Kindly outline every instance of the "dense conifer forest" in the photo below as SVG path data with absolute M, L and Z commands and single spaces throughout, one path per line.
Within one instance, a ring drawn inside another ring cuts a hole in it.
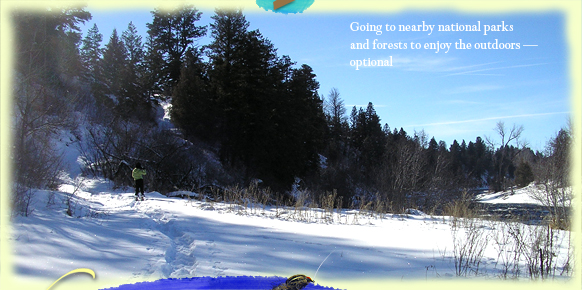
M 131 186 L 131 168 L 140 161 L 149 172 L 146 178 L 147 190 L 165 193 L 178 190 L 207 191 L 225 191 L 229 188 L 257 186 L 270 190 L 268 200 L 293 200 L 295 189 L 309 190 L 314 197 L 333 195 L 343 207 L 353 207 L 368 201 L 381 200 L 387 210 L 399 211 L 411 207 L 430 209 L 449 202 L 465 193 L 483 189 L 502 191 L 536 182 L 561 188 L 568 186 L 570 131 L 566 127 L 548 141 L 546 150 L 533 152 L 519 137 L 524 128 L 518 125 L 497 124 L 494 137 L 455 141 L 451 144 L 436 140 L 424 132 L 406 132 L 396 124 L 382 124 L 371 102 L 366 108 L 346 108 L 340 91 L 320 92 L 316 72 L 307 64 L 298 64 L 287 55 L 278 55 L 276 45 L 256 30 L 250 30 L 248 22 L 241 10 L 216 10 L 209 26 L 198 25 L 203 14 L 192 6 L 184 6 L 171 11 L 153 10 L 145 40 L 130 21 L 125 31 L 113 31 L 109 39 L 104 39 L 96 24 L 84 36 L 78 27 L 92 17 L 84 8 L 50 8 L 45 13 L 16 12 L 11 16 L 15 34 L 14 59 L 13 153 L 14 201 L 16 208 L 25 207 L 31 188 L 55 187 L 63 166 L 63 144 L 80 152 L 83 159 L 82 173 L 111 179 L 119 186 Z M 171 103 L 170 115 L 171 125 L 160 122 L 160 107 Z M 211 38 L 207 45 L 198 44 L 203 37 Z

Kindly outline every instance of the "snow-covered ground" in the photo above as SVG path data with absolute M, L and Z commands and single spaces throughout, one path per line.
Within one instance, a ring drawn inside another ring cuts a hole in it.
M 322 285 L 343 288 L 333 284 L 333 280 L 375 280 L 379 279 L 404 280 L 455 279 L 454 247 L 450 218 L 425 215 L 421 213 L 406 216 L 390 215 L 371 217 L 348 211 L 336 213 L 333 220 L 323 218 L 320 210 L 309 210 L 299 213 L 292 208 L 257 207 L 253 209 L 226 204 L 167 197 L 155 192 L 148 192 L 146 201 L 135 201 L 131 188 L 113 190 L 109 182 L 97 179 L 71 180 L 57 191 L 37 191 L 34 200 L 34 210 L 29 217 L 18 216 L 12 221 L 13 231 L 10 240 L 12 244 L 14 269 L 17 278 L 55 280 L 69 271 L 79 268 L 88 268 L 95 271 L 99 281 L 118 281 L 124 283 L 172 278 L 212 276 L 289 276 L 300 273 L 309 275 Z M 500 271 L 499 256 L 493 244 L 489 243 L 482 259 L 477 277 L 497 279 Z M 559 257 L 560 263 L 565 259 L 568 243 L 562 235 Z M 488 236 L 495 232 L 495 223 L 482 222 Z M 481 198 L 493 203 L 494 196 Z M 71 216 L 67 215 L 68 203 L 72 209 Z
M 508 204 L 528 204 L 541 205 L 540 201 L 537 200 L 532 197 L 532 192 L 540 190 L 536 187 L 533 183 L 526 187 L 508 191 L 495 193 L 483 194 L 477 196 L 477 200 L 482 203 Z
M 357 289 L 362 281 L 415 281 L 456 279 L 453 231 L 450 217 L 431 216 L 412 210 L 409 215 L 367 215 L 354 211 L 335 212 L 332 217 L 317 209 L 304 209 L 265 207 L 246 208 L 237 205 L 168 197 L 155 192 L 148 192 L 146 201 L 135 201 L 132 188 L 116 189 L 106 180 L 75 177 L 80 175 L 78 155 L 74 150 L 64 150 L 66 163 L 71 165 L 63 180 L 63 185 L 56 191 L 39 190 L 35 192 L 31 213 L 28 217 L 16 216 L 11 221 L 12 230 L 9 238 L 14 277 L 18 281 L 41 281 L 45 287 L 71 270 L 85 268 L 94 270 L 98 278 L 85 286 L 100 289 L 131 283 L 169 278 L 244 276 L 275 276 L 288 277 L 295 274 L 305 274 L 313 278 L 317 284 L 342 289 Z M 479 265 L 478 273 L 468 276 L 489 279 L 498 279 L 501 265 L 499 252 L 490 240 Z M 509 193 L 479 196 L 481 202 L 533 203 L 526 190 Z M 567 234 L 561 231 L 559 239 L 560 244 L 557 262 L 563 264 L 568 252 Z M 483 221 L 481 225 L 486 240 L 499 232 L 496 223 Z M 86 281 L 86 277 L 71 277 L 68 281 Z M 175 195 L 194 194 L 176 191 Z

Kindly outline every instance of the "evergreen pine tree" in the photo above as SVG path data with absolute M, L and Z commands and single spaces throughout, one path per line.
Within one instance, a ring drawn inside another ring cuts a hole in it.
M 260 130 L 260 126 L 265 126 L 267 123 L 258 119 L 268 120 L 273 112 L 267 112 L 269 100 L 265 91 L 269 86 L 274 85 L 272 81 L 268 81 L 265 77 L 272 55 L 268 55 L 273 47 L 266 46 L 257 39 L 258 34 L 252 34 L 248 30 L 249 24 L 240 10 L 217 10 L 212 18 L 214 22 L 210 24 L 213 41 L 208 46 L 208 55 L 210 62 L 210 69 L 208 73 L 212 92 L 220 111 L 217 119 L 222 160 L 232 165 L 239 164 L 248 168 L 252 164 L 259 166 L 256 154 L 267 154 L 264 149 L 258 146 L 260 141 L 270 137 L 266 130 Z M 255 174 L 248 171 L 247 175 Z
M 209 62 L 208 79 L 211 98 L 218 109 L 215 120 L 215 127 L 218 132 L 216 138 L 219 142 L 221 159 L 232 166 L 239 166 L 244 170 L 246 179 L 259 178 L 269 185 L 278 189 L 289 188 L 295 178 L 304 175 L 318 166 L 318 153 L 325 124 L 321 101 L 317 93 L 319 85 L 311 68 L 305 65 L 297 69 L 292 68 L 293 64 L 287 56 L 278 58 L 273 44 L 256 30 L 248 31 L 249 24 L 240 10 L 216 10 L 216 14 L 211 18 L 215 21 L 210 24 L 213 41 L 207 47 Z
M 171 10 L 156 9 L 150 13 L 154 16 L 152 23 L 147 24 L 149 37 L 148 41 L 150 53 L 149 64 L 153 74 L 154 82 L 158 87 L 157 89 L 161 91 L 167 96 L 171 94 L 174 87 L 180 79 L 182 64 L 185 60 L 186 52 L 194 48 L 196 44 L 196 40 L 206 34 L 206 27 L 202 26 L 197 26 L 196 22 L 200 20 L 202 14 L 193 5 L 185 5 L 178 8 Z
M 323 103 L 318 94 L 319 84 L 316 80 L 312 68 L 304 64 L 299 69 L 292 69 L 291 78 L 287 85 L 288 99 L 282 103 L 285 106 L 280 110 L 285 112 L 285 116 L 281 123 L 282 130 L 278 134 L 284 137 L 279 142 L 287 148 L 278 154 L 281 158 L 285 158 L 291 166 L 290 171 L 284 173 L 288 181 L 292 181 L 293 175 L 304 176 L 309 172 L 313 172 L 317 170 L 319 166 L 319 153 L 323 149 L 324 135 L 326 123 L 323 108 Z
M 348 143 L 348 136 L 349 126 L 347 120 L 346 109 L 343 101 L 340 97 L 339 91 L 335 88 L 332 88 L 324 103 L 324 109 L 326 116 L 328 129 L 326 139 L 326 154 L 328 166 L 337 166 L 347 155 Z
M 101 43 L 103 39 L 103 35 L 99 31 L 96 23 L 92 28 L 88 30 L 86 37 L 83 39 L 81 49 L 81 56 L 84 64 L 84 68 L 86 75 L 87 80 L 91 83 L 96 82 L 95 76 L 100 73 L 97 72 L 99 68 L 98 64 L 102 57 L 103 51 L 101 47 Z
M 115 108 L 121 109 L 120 112 L 125 111 L 118 105 L 123 103 L 123 93 L 122 89 L 123 85 L 122 81 L 126 64 L 126 54 L 125 47 L 122 41 L 119 37 L 116 29 L 114 29 L 108 43 L 106 45 L 103 53 L 103 57 L 100 63 L 100 69 L 99 82 L 101 83 L 102 89 L 96 97 L 100 98 L 107 107 L 112 109 Z
M 171 119 L 176 126 L 182 129 L 186 136 L 190 138 L 194 137 L 200 140 L 213 144 L 217 141 L 217 121 L 218 109 L 213 96 L 209 91 L 208 79 L 206 75 L 206 65 L 202 62 L 201 55 L 194 51 L 189 51 L 183 65 L 180 80 L 174 90 L 172 97 Z
M 354 171 L 359 175 L 362 182 L 373 186 L 376 178 L 376 173 L 382 164 L 387 140 L 384 132 L 381 127 L 380 120 L 371 102 L 370 102 L 365 110 L 362 108 L 356 109 L 354 106 L 351 116 L 351 144 L 354 156 L 352 163 L 355 166 Z
M 515 178 L 515 183 L 520 187 L 525 187 L 535 180 L 534 176 L 533 171 L 530 165 L 526 162 L 520 162 L 516 169 Z
M 131 21 L 126 29 L 122 34 L 121 40 L 124 46 L 125 54 L 125 65 L 122 71 L 121 90 L 121 97 L 119 106 L 119 110 L 124 115 L 132 118 L 136 117 L 143 121 L 153 121 L 154 116 L 146 82 L 147 78 L 145 60 L 144 46 L 142 42 L 142 38 L 138 33 L 134 24 Z

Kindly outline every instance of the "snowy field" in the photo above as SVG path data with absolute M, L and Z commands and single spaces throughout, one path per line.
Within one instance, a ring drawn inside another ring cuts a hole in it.
M 408 215 L 368 216 L 353 212 L 334 213 L 333 220 L 318 210 L 308 210 L 297 213 L 294 208 L 285 209 L 270 207 L 243 208 L 236 205 L 167 197 L 155 192 L 148 192 L 146 201 L 135 201 L 131 188 L 112 190 L 112 184 L 103 180 L 88 179 L 72 181 L 53 192 L 39 191 L 35 193 L 34 210 L 29 217 L 18 216 L 12 221 L 13 231 L 10 238 L 12 244 L 14 272 L 18 279 L 53 281 L 69 271 L 79 268 L 88 268 L 95 271 L 98 281 L 117 281 L 108 286 L 169 278 L 241 276 L 289 276 L 302 273 L 310 276 L 320 285 L 341 288 L 333 280 L 371 280 L 384 279 L 402 281 L 459 279 L 456 275 L 451 221 L 449 217 L 428 216 L 420 212 Z M 466 275 L 473 279 L 499 280 L 500 270 L 499 255 L 491 241 L 486 248 L 477 273 Z M 559 239 L 561 244 L 557 261 L 562 263 L 567 255 L 567 235 L 562 232 Z M 496 223 L 484 221 L 480 224 L 488 238 L 496 232 Z M 502 196 L 480 197 L 490 202 L 505 201 Z M 527 199 L 527 193 L 514 193 L 512 199 Z M 71 216 L 67 215 L 68 203 L 71 209 Z

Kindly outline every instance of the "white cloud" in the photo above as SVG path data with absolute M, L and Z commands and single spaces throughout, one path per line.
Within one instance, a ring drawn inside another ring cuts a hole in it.
M 483 75 L 482 72 L 496 70 L 500 70 L 517 68 L 530 67 L 534 66 L 545 65 L 549 63 L 533 63 L 535 64 L 530 64 L 516 65 L 510 66 L 496 67 L 488 68 L 473 70 L 464 71 L 455 73 L 448 74 L 445 76 L 464 75 Z M 494 75 L 498 75 L 500 74 L 496 74 Z M 489 75 L 491 74 L 486 74 Z
M 451 89 L 444 92 L 444 93 L 449 94 L 459 94 L 474 93 L 487 91 L 500 90 L 506 87 L 504 87 L 504 86 L 492 84 L 478 84 L 476 85 L 471 85 L 463 86 Z
M 409 57 L 393 56 L 393 63 L 394 67 L 408 71 L 425 72 L 445 72 L 449 71 L 452 64 L 456 59 L 451 57 L 446 58 L 440 57 L 425 57 L 421 56 Z
M 446 121 L 430 123 L 409 125 L 406 127 L 423 127 L 436 126 L 449 125 L 460 124 L 480 122 L 485 121 L 506 119 L 523 118 L 539 117 L 544 116 L 564 114 L 568 114 L 571 112 L 547 112 L 549 113 L 544 113 L 524 114 L 516 115 L 502 116 L 490 117 L 474 119 L 464 120 Z

